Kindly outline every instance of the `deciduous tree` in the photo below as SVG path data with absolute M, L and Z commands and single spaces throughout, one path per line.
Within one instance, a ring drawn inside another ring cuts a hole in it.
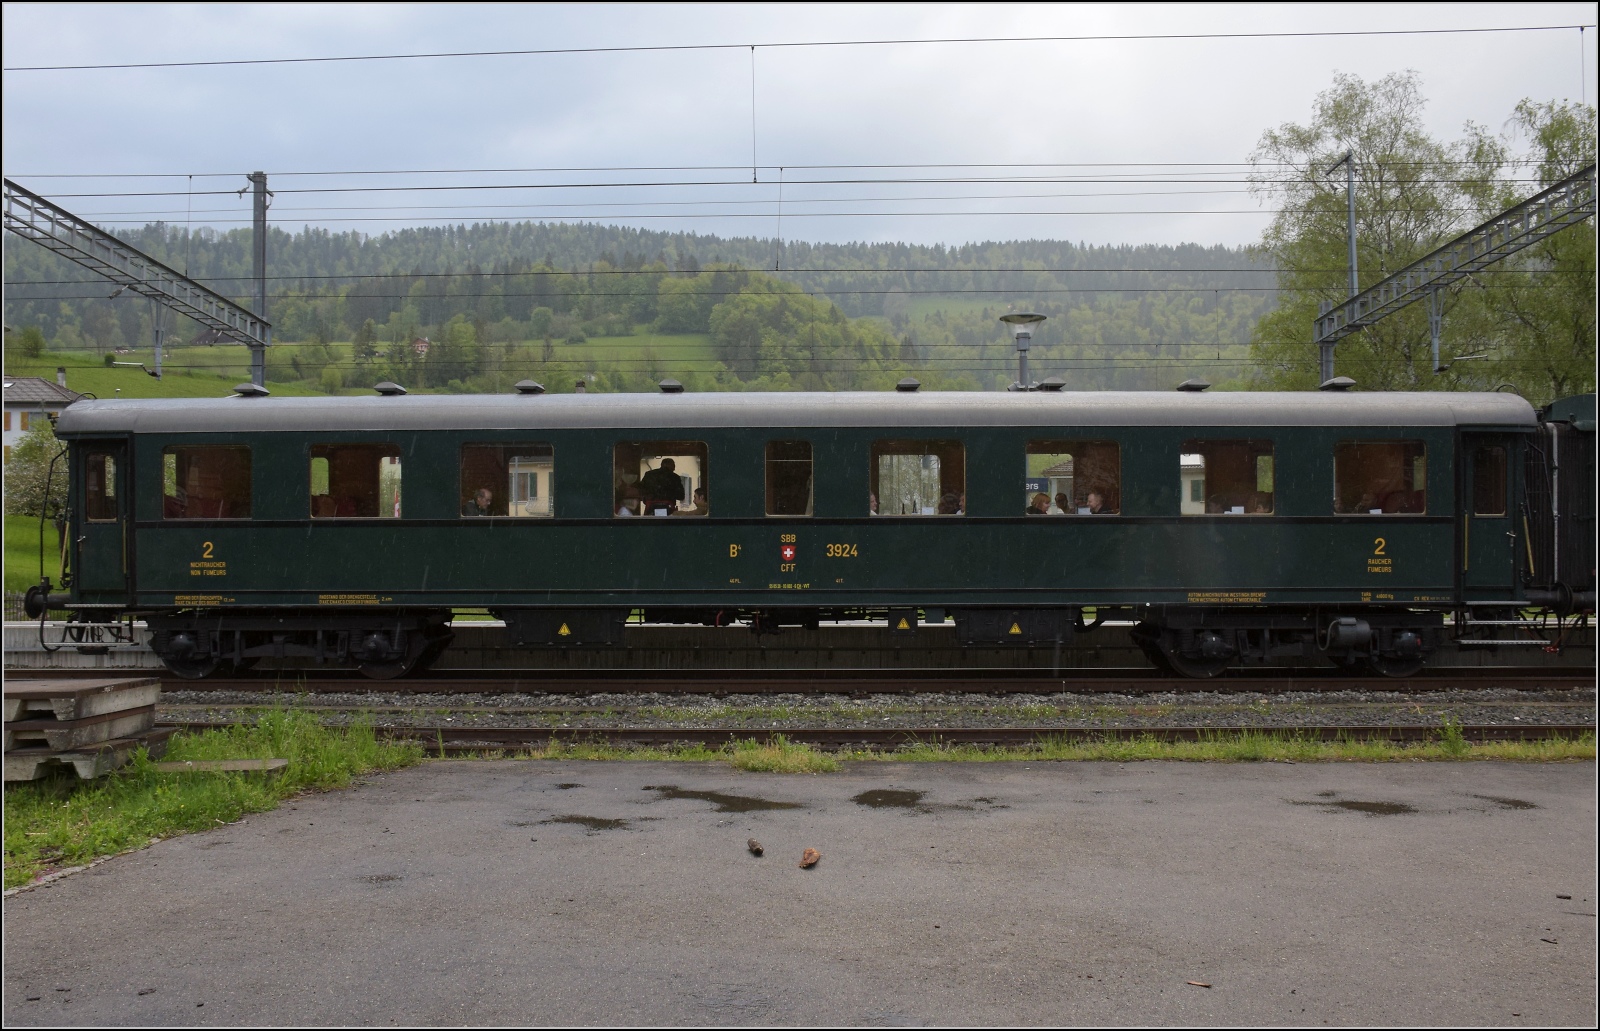
M 1310 125 L 1284 125 L 1264 134 L 1253 156 L 1252 191 L 1280 205 L 1256 250 L 1277 267 L 1279 305 L 1256 324 L 1252 346 L 1259 386 L 1301 390 L 1315 386 L 1319 369 L 1312 324 L 1322 305 L 1342 303 L 1348 296 L 1345 169 L 1329 170 L 1348 152 L 1356 168 L 1356 236 L 1360 289 L 1365 289 L 1471 228 L 1595 160 L 1594 110 L 1581 104 L 1522 102 L 1513 116 L 1510 139 L 1469 123 L 1460 139 L 1446 144 L 1430 137 L 1420 120 L 1424 101 L 1417 73 L 1406 72 L 1368 83 L 1353 75 L 1339 75 L 1331 88 L 1318 96 Z M 1444 299 L 1441 357 L 1448 368 L 1435 372 L 1425 303 L 1417 303 L 1339 342 L 1335 370 L 1368 389 L 1493 389 L 1508 384 L 1537 403 L 1595 388 L 1594 230 L 1592 221 L 1570 228 L 1449 288 Z M 1518 135 L 1532 147 L 1523 157 L 1513 156 Z

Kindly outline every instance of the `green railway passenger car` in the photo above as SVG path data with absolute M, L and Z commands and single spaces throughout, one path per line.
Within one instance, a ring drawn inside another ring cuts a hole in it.
M 1428 393 L 918 393 L 890 393 L 459 395 L 82 401 L 62 413 L 56 432 L 72 448 L 66 595 L 43 583 L 29 601 L 93 619 L 137 615 L 149 621 L 154 647 L 174 672 L 196 677 L 270 657 L 355 666 L 378 678 L 426 667 L 449 642 L 452 609 L 486 608 L 504 620 L 511 644 L 558 648 L 619 641 L 631 612 L 654 622 L 748 624 L 759 632 L 841 618 L 888 619 L 891 628 L 953 618 L 963 643 L 987 645 L 1061 640 L 1114 616 L 1139 620 L 1136 637 L 1154 662 L 1199 677 L 1236 665 L 1312 654 L 1398 676 L 1415 671 L 1442 640 L 1445 615 L 1593 607 L 1593 395 L 1540 414 L 1517 395 Z

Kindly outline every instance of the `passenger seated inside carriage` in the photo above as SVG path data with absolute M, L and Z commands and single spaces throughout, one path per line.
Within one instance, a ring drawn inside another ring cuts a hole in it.
M 1427 468 L 1425 444 L 1419 440 L 1349 440 L 1337 442 L 1334 451 L 1334 511 L 1341 514 L 1364 515 L 1397 514 L 1424 514 L 1426 510 L 1426 490 Z
M 634 441 L 619 443 L 614 447 L 613 476 L 617 517 L 639 516 L 662 517 L 677 515 L 705 517 L 709 508 L 696 502 L 696 496 L 708 497 L 708 448 L 702 441 Z
M 1180 510 L 1183 515 L 1270 515 L 1274 510 L 1275 479 L 1273 445 L 1270 440 L 1235 440 L 1191 439 L 1183 443 L 1179 457 L 1180 489 Z

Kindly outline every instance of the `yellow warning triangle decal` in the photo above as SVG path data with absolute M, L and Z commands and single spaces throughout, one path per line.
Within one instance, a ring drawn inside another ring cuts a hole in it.
M 896 629 L 901 630 L 911 629 L 906 618 L 902 617 L 899 622 Z
M 565 622 L 560 627 L 558 631 L 558 636 L 571 636 L 571 631 L 569 627 Z
M 1018 623 L 1014 622 L 1011 626 L 1008 633 L 1011 635 L 1020 635 L 1022 632 Z

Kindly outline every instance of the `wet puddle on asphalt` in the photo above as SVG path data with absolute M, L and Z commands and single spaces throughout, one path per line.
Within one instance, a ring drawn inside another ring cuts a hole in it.
M 605 830 L 625 829 L 630 826 L 630 821 L 626 819 L 612 819 L 573 814 L 552 817 L 539 821 L 540 824 L 566 824 L 584 827 L 590 834 Z
M 913 790 L 891 789 L 872 789 L 853 796 L 852 801 L 861 806 L 876 809 L 899 809 L 916 812 L 926 812 L 931 810 L 920 803 L 926 792 Z
M 1484 801 L 1492 802 L 1505 809 L 1518 810 L 1529 810 L 1542 808 L 1539 805 L 1519 799 L 1499 796 L 1475 795 L 1471 797 Z
M 1318 807 L 1330 812 L 1341 811 L 1358 812 L 1373 816 L 1383 816 L 1409 814 L 1419 811 L 1414 807 L 1400 802 L 1382 801 L 1341 800 L 1334 798 L 1335 792 L 1318 792 L 1319 800 L 1289 800 L 1289 804 Z
M 883 810 L 897 809 L 909 814 L 930 814 L 936 812 L 959 811 L 974 811 L 980 804 L 985 810 L 1010 808 L 1006 805 L 997 803 L 990 797 L 980 797 L 972 800 L 973 804 L 925 802 L 926 792 L 906 789 L 871 789 L 853 796 L 852 801 L 864 807 Z
M 745 813 L 757 811 L 784 810 L 805 808 L 802 803 L 774 801 L 750 796 L 736 795 L 722 792 L 682 789 L 674 785 L 644 786 L 642 790 L 656 792 L 659 800 L 678 799 L 698 800 L 714 804 L 718 813 Z

